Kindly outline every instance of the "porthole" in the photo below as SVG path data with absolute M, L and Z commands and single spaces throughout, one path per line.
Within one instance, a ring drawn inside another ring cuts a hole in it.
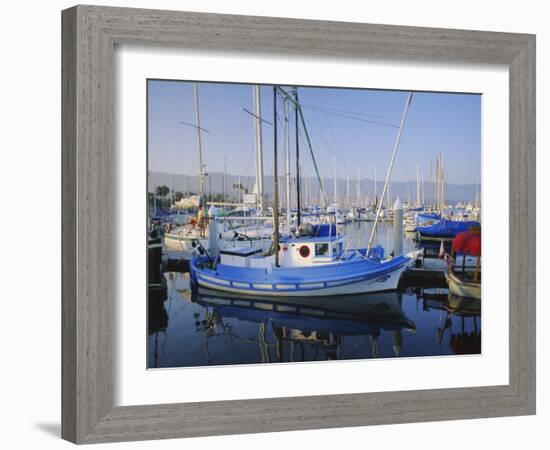
M 299 249 L 300 257 L 301 255 L 304 259 L 305 258 L 309 257 L 310 254 L 310 250 L 308 246 L 306 245 L 302 245 Z

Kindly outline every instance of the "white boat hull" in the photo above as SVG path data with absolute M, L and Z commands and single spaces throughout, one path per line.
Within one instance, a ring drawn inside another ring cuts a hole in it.
M 254 292 L 249 289 L 241 289 L 230 286 L 225 286 L 211 281 L 208 275 L 197 273 L 196 281 L 198 285 L 203 287 L 231 293 L 249 295 L 251 294 L 278 297 L 286 297 L 327 296 L 344 295 L 368 293 L 396 290 L 402 274 L 409 265 L 407 264 L 398 269 L 371 280 L 365 280 L 355 283 L 351 283 L 338 286 L 313 288 L 302 290 L 285 291 L 269 289 L 263 289 L 255 288 Z
M 449 290 L 452 294 L 462 297 L 468 297 L 477 299 L 481 299 L 481 283 L 477 283 L 465 282 L 459 279 L 448 269 L 445 273 L 445 276 L 448 284 Z

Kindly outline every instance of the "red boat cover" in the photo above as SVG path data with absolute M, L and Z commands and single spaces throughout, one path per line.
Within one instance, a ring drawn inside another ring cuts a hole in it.
M 466 232 L 462 232 L 456 235 L 452 242 L 452 248 L 453 252 L 461 254 L 468 254 L 471 256 L 481 256 L 481 233 L 472 231 L 468 231 Z

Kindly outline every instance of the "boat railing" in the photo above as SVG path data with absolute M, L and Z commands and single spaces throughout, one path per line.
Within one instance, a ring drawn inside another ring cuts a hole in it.
M 358 256 L 362 259 L 366 258 L 365 257 L 358 249 L 346 249 L 341 253 L 337 259 L 337 260 L 341 260 L 348 259 L 352 256 L 356 254 Z

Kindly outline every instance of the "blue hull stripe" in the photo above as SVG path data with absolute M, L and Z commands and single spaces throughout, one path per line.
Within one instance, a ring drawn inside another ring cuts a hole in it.
M 387 269 L 376 271 L 376 273 L 367 274 L 363 276 L 322 282 L 318 281 L 307 283 L 271 283 L 267 282 L 259 283 L 249 283 L 242 281 L 234 281 L 221 278 L 213 273 L 202 270 L 196 267 L 193 260 L 191 264 L 191 277 L 192 281 L 196 282 L 197 278 L 210 284 L 222 287 L 230 287 L 241 290 L 247 290 L 253 292 L 264 292 L 268 291 L 289 292 L 316 290 L 348 285 L 372 280 L 382 282 L 389 278 L 388 274 L 398 271 L 409 262 L 408 258 L 398 265 L 394 265 Z

